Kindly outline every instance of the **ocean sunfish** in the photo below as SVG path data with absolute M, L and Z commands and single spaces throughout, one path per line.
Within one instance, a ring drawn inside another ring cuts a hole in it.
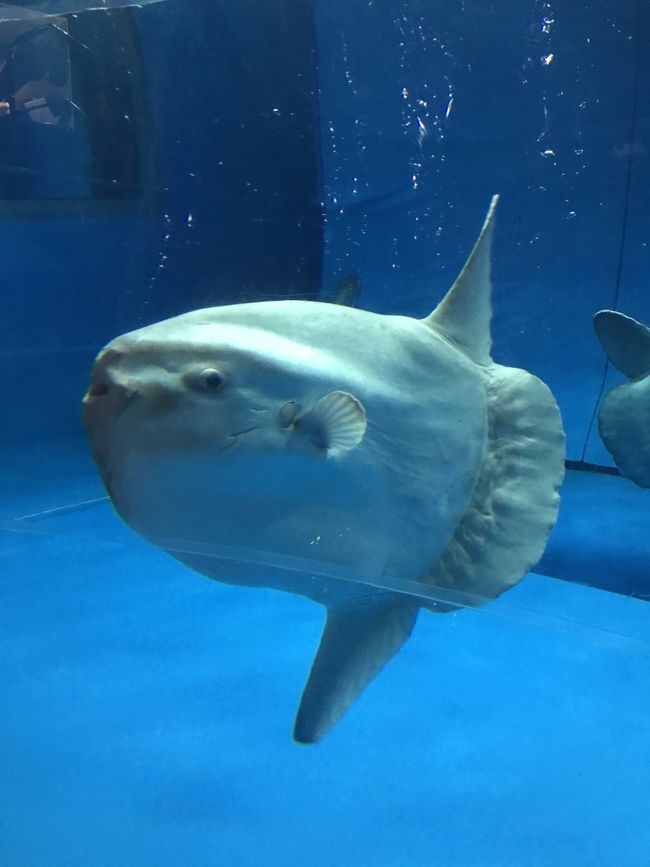
M 400 591 L 406 585 L 472 594 L 477 603 L 494 598 L 520 580 L 539 560 L 556 517 L 564 468 L 564 435 L 557 405 L 545 384 L 525 371 L 495 364 L 491 357 L 491 253 L 496 195 L 475 246 L 458 279 L 436 309 L 424 321 L 314 301 L 282 300 L 232 305 L 194 311 L 117 337 L 98 355 L 84 402 L 85 423 L 97 465 L 117 512 L 132 529 L 198 572 L 221 582 L 277 589 L 303 595 L 327 607 L 325 627 L 295 721 L 294 739 L 305 744 L 319 740 L 409 637 L 420 606 L 442 612 L 451 606 Z M 224 546 L 249 553 L 243 559 L 214 556 Z M 304 570 L 282 566 L 286 562 L 308 563 Z M 263 564 L 263 552 L 273 552 L 276 561 Z
M 598 420 L 601 439 L 613 458 L 622 475 L 644 488 L 650 488 L 650 329 L 632 318 L 613 310 L 602 310 L 594 315 L 594 325 L 597 335 L 610 362 L 631 380 L 616 387 L 605 396 L 599 407 Z

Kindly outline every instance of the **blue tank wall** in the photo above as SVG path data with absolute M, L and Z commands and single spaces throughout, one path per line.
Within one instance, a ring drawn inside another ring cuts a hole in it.
M 279 0 L 263 5 L 247 0 L 234 4 L 221 0 L 172 0 L 133 11 L 139 37 L 146 97 L 157 157 L 157 179 L 161 204 L 158 212 L 109 217 L 1 219 L 4 288 L 0 316 L 0 388 L 6 408 L 1 438 L 11 441 L 79 433 L 79 403 L 96 349 L 118 332 L 199 306 L 287 294 L 308 297 L 318 294 L 321 266 L 320 164 L 314 31 L 311 4 Z
M 376 310 L 426 315 L 455 278 L 474 241 L 492 193 L 501 192 L 495 244 L 494 359 L 501 363 L 528 368 L 549 382 L 559 400 L 567 428 L 569 458 L 611 463 L 591 425 L 606 362 L 590 323 L 594 311 L 617 304 L 626 312 L 650 321 L 650 296 L 646 287 L 650 210 L 647 203 L 649 128 L 650 27 L 648 6 L 632 0 L 529 2 L 467 0 L 433 3 L 423 0 L 378 0 L 356 5 L 343 0 L 319 0 L 317 17 L 321 73 L 321 113 L 327 222 L 324 278 L 328 283 L 355 269 L 363 279 L 362 305 Z M 608 373 L 608 389 L 618 375 Z
M 16 440 L 78 432 L 78 402 L 95 349 L 117 332 L 196 306 L 284 294 L 308 296 L 318 291 L 321 261 L 321 196 L 327 204 L 323 283 L 329 289 L 350 272 L 361 274 L 363 307 L 425 315 L 453 280 L 475 238 L 491 193 L 502 193 L 496 236 L 494 354 L 497 361 L 529 368 L 544 378 L 556 392 L 565 418 L 570 458 L 611 463 L 591 425 L 605 371 L 608 388 L 621 378 L 606 365 L 590 324 L 593 311 L 610 305 L 650 322 L 650 296 L 647 291 L 649 210 L 644 196 L 648 181 L 650 12 L 635 0 L 555 3 L 465 0 L 433 5 L 425 0 L 376 0 L 362 4 L 318 0 L 315 33 L 311 5 L 282 0 L 269 4 L 215 0 L 170 0 L 135 11 L 156 151 L 162 205 L 158 215 L 83 219 L 2 219 L 4 289 L 0 322 L 0 386 L 7 402 L 3 437 Z

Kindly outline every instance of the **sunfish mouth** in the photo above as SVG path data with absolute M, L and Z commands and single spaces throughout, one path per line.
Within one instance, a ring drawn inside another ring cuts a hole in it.
M 108 370 L 102 369 L 94 374 L 83 400 L 83 411 L 86 422 L 92 424 L 115 422 L 137 395 L 137 391 L 132 385 L 120 380 Z

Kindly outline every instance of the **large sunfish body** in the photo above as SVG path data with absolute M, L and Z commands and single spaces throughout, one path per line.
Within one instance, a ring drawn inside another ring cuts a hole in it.
M 602 309 L 594 317 L 594 324 L 597 335 L 611 363 L 628 377 L 629 381 L 612 389 L 602 400 L 598 414 L 599 431 L 604 444 L 612 456 L 622 475 L 644 488 L 650 488 L 650 329 L 634 319 L 616 311 Z
M 233 305 L 194 311 L 120 336 L 99 354 L 84 403 L 86 424 L 97 464 L 118 513 L 137 532 L 200 573 L 216 580 L 299 593 L 327 607 L 326 625 L 296 719 L 294 737 L 300 742 L 316 742 L 338 719 L 409 636 L 421 605 L 443 612 L 448 606 L 403 592 L 404 582 L 470 594 L 478 601 L 493 598 L 520 580 L 539 560 L 556 517 L 564 465 L 564 437 L 558 409 L 546 385 L 527 372 L 494 364 L 490 356 L 490 259 L 495 197 L 476 245 L 452 289 L 426 320 L 382 315 L 332 304 L 292 300 Z M 224 546 L 249 551 L 248 563 L 218 556 Z M 250 565 L 272 551 L 274 565 Z M 305 557 L 313 564 L 304 571 L 290 566 Z M 341 581 L 336 570 L 359 579 Z

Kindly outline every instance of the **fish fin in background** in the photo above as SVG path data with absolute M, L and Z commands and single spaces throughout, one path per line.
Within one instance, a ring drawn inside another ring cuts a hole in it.
M 323 302 L 336 304 L 344 306 L 356 307 L 361 291 L 362 284 L 359 276 L 355 274 L 351 274 L 341 279 L 331 294 L 321 299 Z
M 604 310 L 594 315 L 594 326 L 598 337 L 611 363 L 632 380 L 614 388 L 602 399 L 598 413 L 599 433 L 605 446 L 612 456 L 621 474 L 642 488 L 650 488 L 650 374 L 650 329 L 634 319 L 614 311 Z
M 650 375 L 616 387 L 602 400 L 598 414 L 599 433 L 605 446 L 612 456 L 622 475 L 642 488 L 650 488 Z
M 419 604 L 410 599 L 389 594 L 375 594 L 328 610 L 326 623 L 296 717 L 293 738 L 300 743 L 315 743 L 339 720 L 368 684 L 399 650 L 410 635 L 416 621 Z
M 616 311 L 602 310 L 594 315 L 594 326 L 599 340 L 610 362 L 620 371 L 630 378 L 636 378 L 650 371 L 650 329 L 634 319 Z
M 305 413 L 294 420 L 294 428 L 300 437 L 307 437 L 312 445 L 326 453 L 329 458 L 355 448 L 363 439 L 367 426 L 366 414 L 363 405 L 351 394 L 340 391 L 333 391 L 321 398 Z
M 491 364 L 491 253 L 496 207 L 500 196 L 494 194 L 481 231 L 472 251 L 456 281 L 440 303 L 424 322 L 459 348 L 474 362 L 481 365 Z
M 448 293 L 425 323 L 459 347 L 476 363 L 486 366 L 488 430 L 485 455 L 471 501 L 444 554 L 426 576 L 427 583 L 454 589 L 488 599 L 497 596 L 523 578 L 541 558 L 557 514 L 560 487 L 564 474 L 565 439 L 559 410 L 551 392 L 541 380 L 525 371 L 495 364 L 491 361 L 491 252 L 495 211 L 499 199 L 495 194 L 478 239 L 461 273 Z M 433 603 L 431 610 L 445 610 Z
M 39 18 L 58 17 L 90 11 L 103 11 L 129 7 L 142 6 L 165 1 L 166 0 L 84 0 L 45 0 L 41 2 L 33 2 L 18 6 L 10 4 L 0 4 L 0 22 L 27 20 Z

